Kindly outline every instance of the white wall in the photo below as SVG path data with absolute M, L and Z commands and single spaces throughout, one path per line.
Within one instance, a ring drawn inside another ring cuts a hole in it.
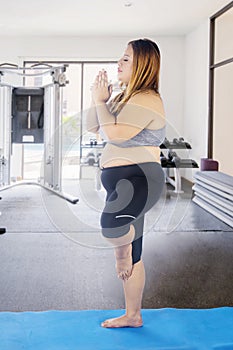
M 191 143 L 192 147 L 190 154 L 190 156 L 200 164 L 200 158 L 207 156 L 208 136 L 208 90 L 209 68 L 209 21 L 207 20 L 185 37 L 185 59 L 184 110 L 184 122 L 183 127 L 185 138 Z M 192 173 L 190 171 L 186 171 L 186 177 L 192 182 Z

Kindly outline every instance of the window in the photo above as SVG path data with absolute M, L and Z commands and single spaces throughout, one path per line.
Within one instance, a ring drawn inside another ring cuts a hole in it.
M 62 152 L 63 156 L 62 165 L 62 182 L 71 178 L 78 178 L 80 173 L 79 170 L 82 155 L 81 145 L 84 139 L 88 141 L 94 135 L 85 132 L 85 125 L 82 119 L 82 111 L 86 110 L 89 106 L 91 97 L 91 88 L 95 75 L 103 68 L 107 70 L 110 81 L 114 83 L 117 78 L 117 63 L 113 61 L 90 62 L 58 61 L 46 61 L 47 64 L 54 65 L 58 65 L 67 64 L 66 77 L 69 83 L 62 89 L 63 98 L 62 115 L 63 126 L 62 129 Z M 24 178 L 38 178 L 42 164 L 44 145 L 38 145 L 28 144 L 24 146 Z M 24 80 L 26 86 L 39 86 L 47 84 L 47 78 L 35 77 L 30 77 Z M 32 66 L 35 62 L 25 62 L 26 67 Z

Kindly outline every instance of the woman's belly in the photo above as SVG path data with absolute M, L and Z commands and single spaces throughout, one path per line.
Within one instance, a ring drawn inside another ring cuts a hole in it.
M 115 166 L 120 166 L 125 165 L 142 163 L 147 162 L 156 162 L 160 163 L 160 148 L 152 146 L 143 146 L 124 148 L 118 147 L 114 145 L 110 144 L 106 144 L 106 145 L 101 156 L 100 163 L 100 167 L 103 168 Z

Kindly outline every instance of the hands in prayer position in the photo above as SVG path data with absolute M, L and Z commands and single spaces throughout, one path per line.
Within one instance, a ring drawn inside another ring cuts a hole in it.
M 112 85 L 109 85 L 107 73 L 105 70 L 99 71 L 99 74 L 97 75 L 92 88 L 92 97 L 95 104 L 99 104 L 106 103 L 109 99 L 111 97 L 112 91 Z

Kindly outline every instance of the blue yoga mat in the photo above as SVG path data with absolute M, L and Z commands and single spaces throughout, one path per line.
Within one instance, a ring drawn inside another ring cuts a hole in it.
M 202 310 L 178 309 L 148 309 L 142 311 L 144 323 L 144 327 L 138 328 L 106 329 L 100 327 L 100 323 L 107 318 L 115 317 L 123 314 L 122 310 L 65 311 L 27 312 L 18 313 L 6 312 L 0 312 L 0 350 L 7 350 L 122 350 L 209 350 L 213 349 L 218 350 L 233 350 L 233 308 L 227 307 L 221 308 L 209 309 Z

